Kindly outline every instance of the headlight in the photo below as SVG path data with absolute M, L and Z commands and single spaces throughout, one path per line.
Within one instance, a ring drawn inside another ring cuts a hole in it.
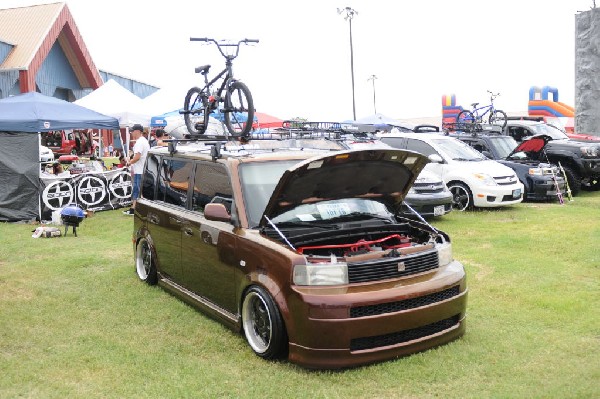
M 319 285 L 337 285 L 348 284 L 348 269 L 346 263 L 323 263 L 319 264 L 295 265 L 293 273 L 293 281 L 295 285 L 306 285 L 310 286 Z
M 529 175 L 536 176 L 542 176 L 543 174 L 543 170 L 540 168 L 529 168 Z
M 487 185 L 496 185 L 496 183 L 492 177 L 490 175 L 482 173 L 475 173 L 474 176 L 484 184 Z
M 586 157 L 598 157 L 600 153 L 599 147 L 595 146 L 590 146 L 588 147 L 581 147 L 581 151 L 583 156 Z
M 452 247 L 450 242 L 446 242 L 442 244 L 437 244 L 438 256 L 439 262 L 439 266 L 445 266 L 452 262 L 453 260 Z

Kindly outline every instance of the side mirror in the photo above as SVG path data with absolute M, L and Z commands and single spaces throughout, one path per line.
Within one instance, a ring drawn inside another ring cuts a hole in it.
M 220 203 L 207 203 L 204 209 L 204 215 L 206 219 L 213 221 L 231 222 L 231 216 L 228 212 L 224 204 Z
M 429 160 L 434 163 L 440 163 L 438 164 L 444 163 L 443 158 L 438 154 L 432 154 L 428 156 Z

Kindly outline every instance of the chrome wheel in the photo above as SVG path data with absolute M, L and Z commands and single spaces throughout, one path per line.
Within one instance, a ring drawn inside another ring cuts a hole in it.
M 144 281 L 151 285 L 156 284 L 157 280 L 157 274 L 154 262 L 152 255 L 152 251 L 148 242 L 146 238 L 142 238 L 138 243 L 136 249 L 136 272 L 140 280 Z

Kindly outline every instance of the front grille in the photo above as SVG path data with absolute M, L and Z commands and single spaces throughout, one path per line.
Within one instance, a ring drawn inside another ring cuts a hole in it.
M 414 183 L 412 187 L 413 190 L 418 193 L 423 194 L 427 194 L 443 192 L 444 188 L 443 183 Z
M 430 250 L 404 256 L 391 258 L 382 258 L 371 261 L 356 263 L 348 263 L 348 271 L 349 283 L 357 283 L 382 280 L 407 276 L 435 269 L 439 266 L 438 253 L 436 249 Z
M 370 349 L 398 344 L 430 336 L 455 326 L 459 321 L 459 315 L 455 315 L 455 316 L 413 329 L 377 336 L 358 338 L 351 340 L 350 346 L 350 350 L 354 351 Z
M 511 185 L 516 183 L 518 181 L 517 180 L 516 176 L 497 176 L 499 177 L 494 177 L 495 182 L 499 185 Z
M 352 308 L 350 310 L 350 317 L 354 318 L 377 315 L 396 312 L 424 306 L 443 301 L 458 295 L 459 293 L 459 286 L 455 286 L 445 290 L 422 296 L 399 301 L 380 304 L 363 306 Z

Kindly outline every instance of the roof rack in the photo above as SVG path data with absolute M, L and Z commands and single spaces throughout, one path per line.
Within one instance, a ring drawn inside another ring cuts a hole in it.
M 503 131 L 502 127 L 497 125 L 476 123 L 452 122 L 445 122 L 442 127 L 445 134 L 447 135 L 451 133 L 460 134 L 469 134 L 473 136 L 481 135 L 501 135 Z

